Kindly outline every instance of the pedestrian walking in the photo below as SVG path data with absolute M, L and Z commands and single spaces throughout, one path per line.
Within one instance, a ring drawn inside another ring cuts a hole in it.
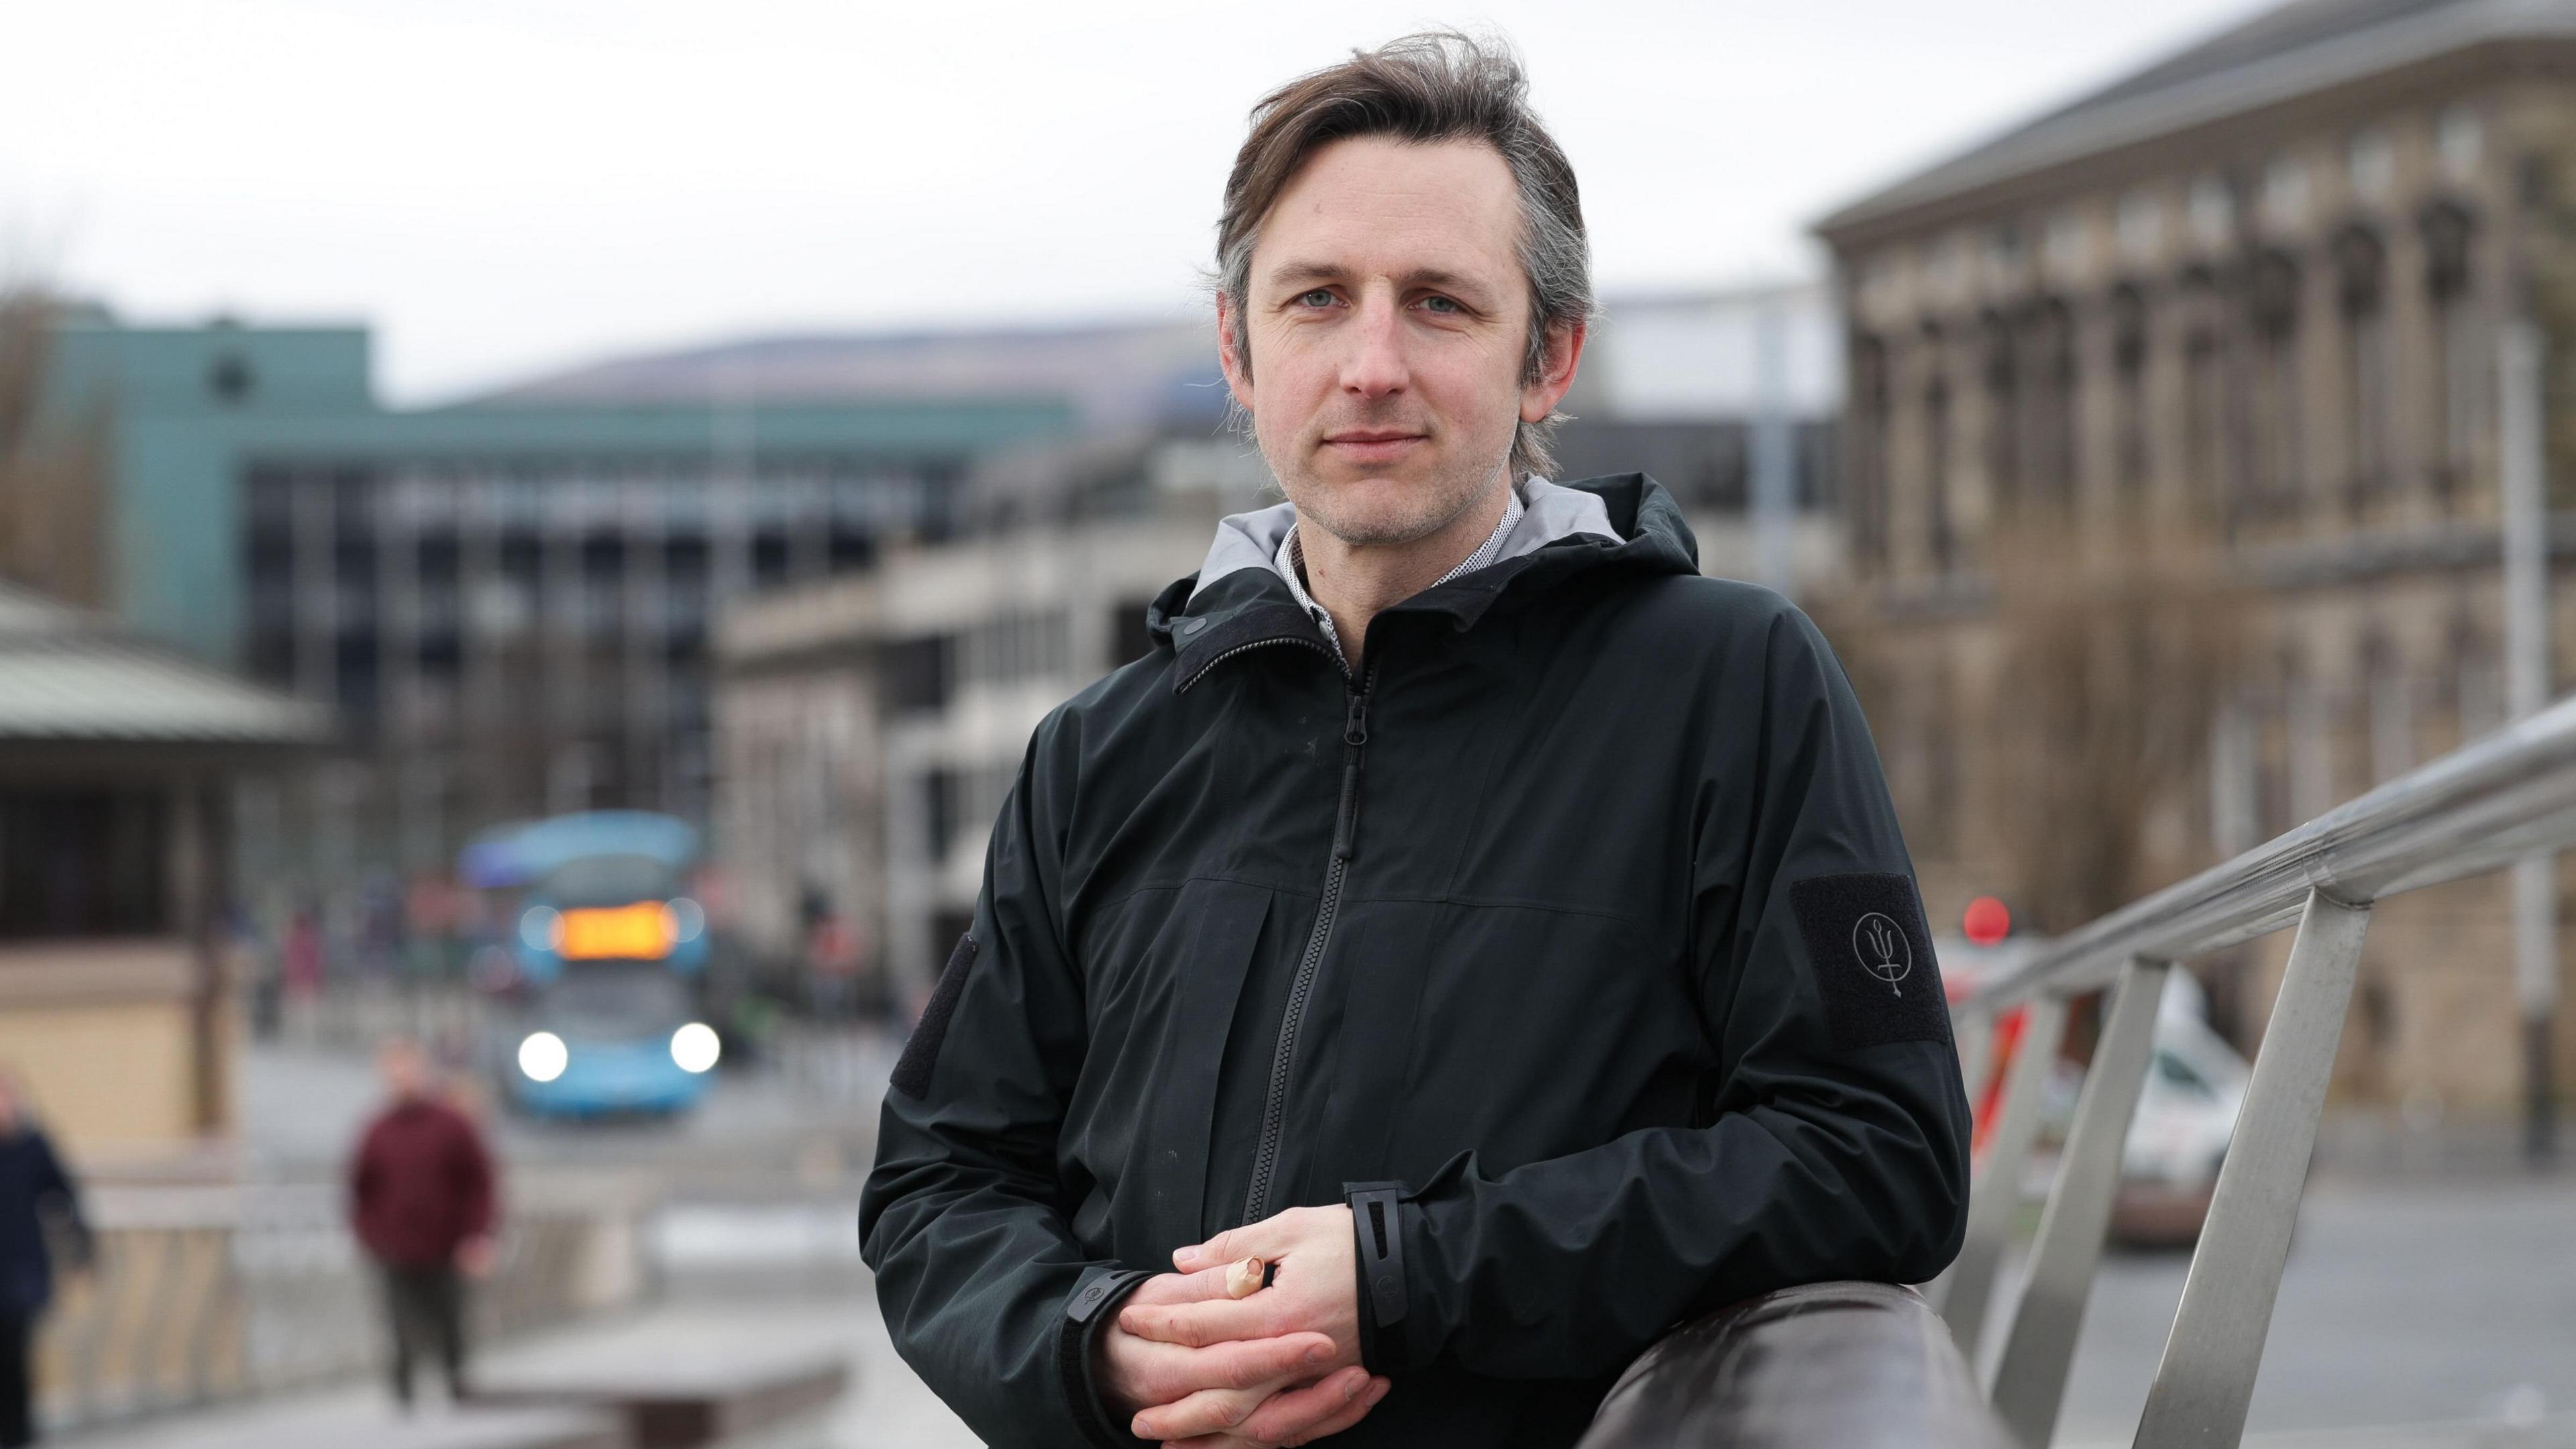
M 466 1397 L 468 1280 L 487 1274 L 493 1261 L 496 1190 L 492 1161 L 474 1121 L 439 1092 L 430 1061 L 418 1042 L 395 1037 L 379 1048 L 378 1067 L 388 1095 L 387 1104 L 365 1130 L 350 1165 L 349 1184 L 354 1232 L 376 1270 L 389 1335 L 391 1382 L 396 1401 L 407 1409 L 413 1404 L 413 1368 L 416 1358 L 435 1358 L 452 1400 Z
M 92 1244 L 76 1185 L 35 1120 L 22 1087 L 12 1075 L 0 1071 L 0 1449 L 35 1443 L 30 1365 L 36 1327 L 51 1300 L 54 1286 L 53 1256 L 48 1243 L 58 1234 L 73 1269 L 85 1269 L 92 1257 Z
M 859 1227 L 884 1317 L 904 1358 L 996 1449 L 1163 1440 L 1201 1445 L 1572 1446 L 1620 1370 L 1678 1322 L 1803 1281 L 1931 1279 L 1958 1250 L 1968 1197 L 1967 1102 L 1912 869 L 1859 703 L 1818 629 L 1774 592 L 1705 576 L 1674 498 L 1643 474 L 1552 482 L 1547 431 L 1576 374 L 1594 307 L 1574 168 L 1527 107 L 1524 72 L 1506 49 L 1447 33 L 1408 38 L 1290 83 L 1261 102 L 1227 184 L 1217 235 L 1217 361 L 1287 502 L 1222 521 L 1199 573 L 1165 588 L 1145 616 L 1153 650 L 1062 704 L 1038 726 L 991 837 L 980 899 L 891 1078 Z

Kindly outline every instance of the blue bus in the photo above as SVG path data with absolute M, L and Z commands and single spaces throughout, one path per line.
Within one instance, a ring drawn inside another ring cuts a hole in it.
M 722 1051 L 718 1035 L 695 1011 L 709 949 L 706 916 L 686 887 L 699 852 L 696 832 L 676 818 L 644 812 L 604 811 L 562 816 L 488 833 L 466 846 L 458 864 L 461 883 L 501 903 L 509 971 L 488 985 L 503 1004 L 490 1056 L 510 1104 L 546 1116 L 671 1115 L 701 1099 Z

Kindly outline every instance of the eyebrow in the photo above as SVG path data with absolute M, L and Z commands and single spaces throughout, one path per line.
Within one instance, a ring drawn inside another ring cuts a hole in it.
M 1403 274 L 1397 280 L 1402 290 L 1427 289 L 1464 294 L 1466 299 L 1480 302 L 1490 300 L 1484 284 L 1464 275 L 1439 268 L 1422 268 Z M 1348 269 L 1335 264 L 1322 262 L 1287 262 L 1276 268 L 1269 274 L 1268 281 L 1274 288 L 1306 283 L 1343 281 L 1349 276 Z

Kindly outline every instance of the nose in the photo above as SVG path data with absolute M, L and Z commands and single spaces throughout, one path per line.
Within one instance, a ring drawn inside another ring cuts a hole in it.
M 1400 394 L 1410 381 L 1400 312 L 1392 297 L 1374 291 L 1364 297 L 1346 334 L 1352 349 L 1342 368 L 1344 390 L 1371 399 Z

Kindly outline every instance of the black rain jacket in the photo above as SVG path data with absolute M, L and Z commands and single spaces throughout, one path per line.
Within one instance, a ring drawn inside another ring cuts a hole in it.
M 1773 592 L 1698 574 L 1694 539 L 1661 486 L 1630 475 L 1586 481 L 1624 542 L 1577 534 L 1430 589 L 1374 617 L 1355 679 L 1269 568 L 1173 584 L 1149 612 L 1154 649 L 1056 709 L 1035 733 L 991 840 L 981 898 L 894 1075 L 859 1224 L 883 1313 L 901 1355 L 992 1446 L 1136 1444 L 1090 1382 L 1090 1343 L 1125 1293 L 1186 1245 L 1289 1207 L 1358 1200 L 1365 1360 L 1395 1387 L 1338 1445 L 1570 1446 L 1619 1370 L 1672 1326 L 1735 1300 L 1808 1280 L 1926 1281 L 1953 1257 L 1965 1226 L 1969 1118 L 1936 965 L 1882 771 L 1848 681 L 1813 624 Z

